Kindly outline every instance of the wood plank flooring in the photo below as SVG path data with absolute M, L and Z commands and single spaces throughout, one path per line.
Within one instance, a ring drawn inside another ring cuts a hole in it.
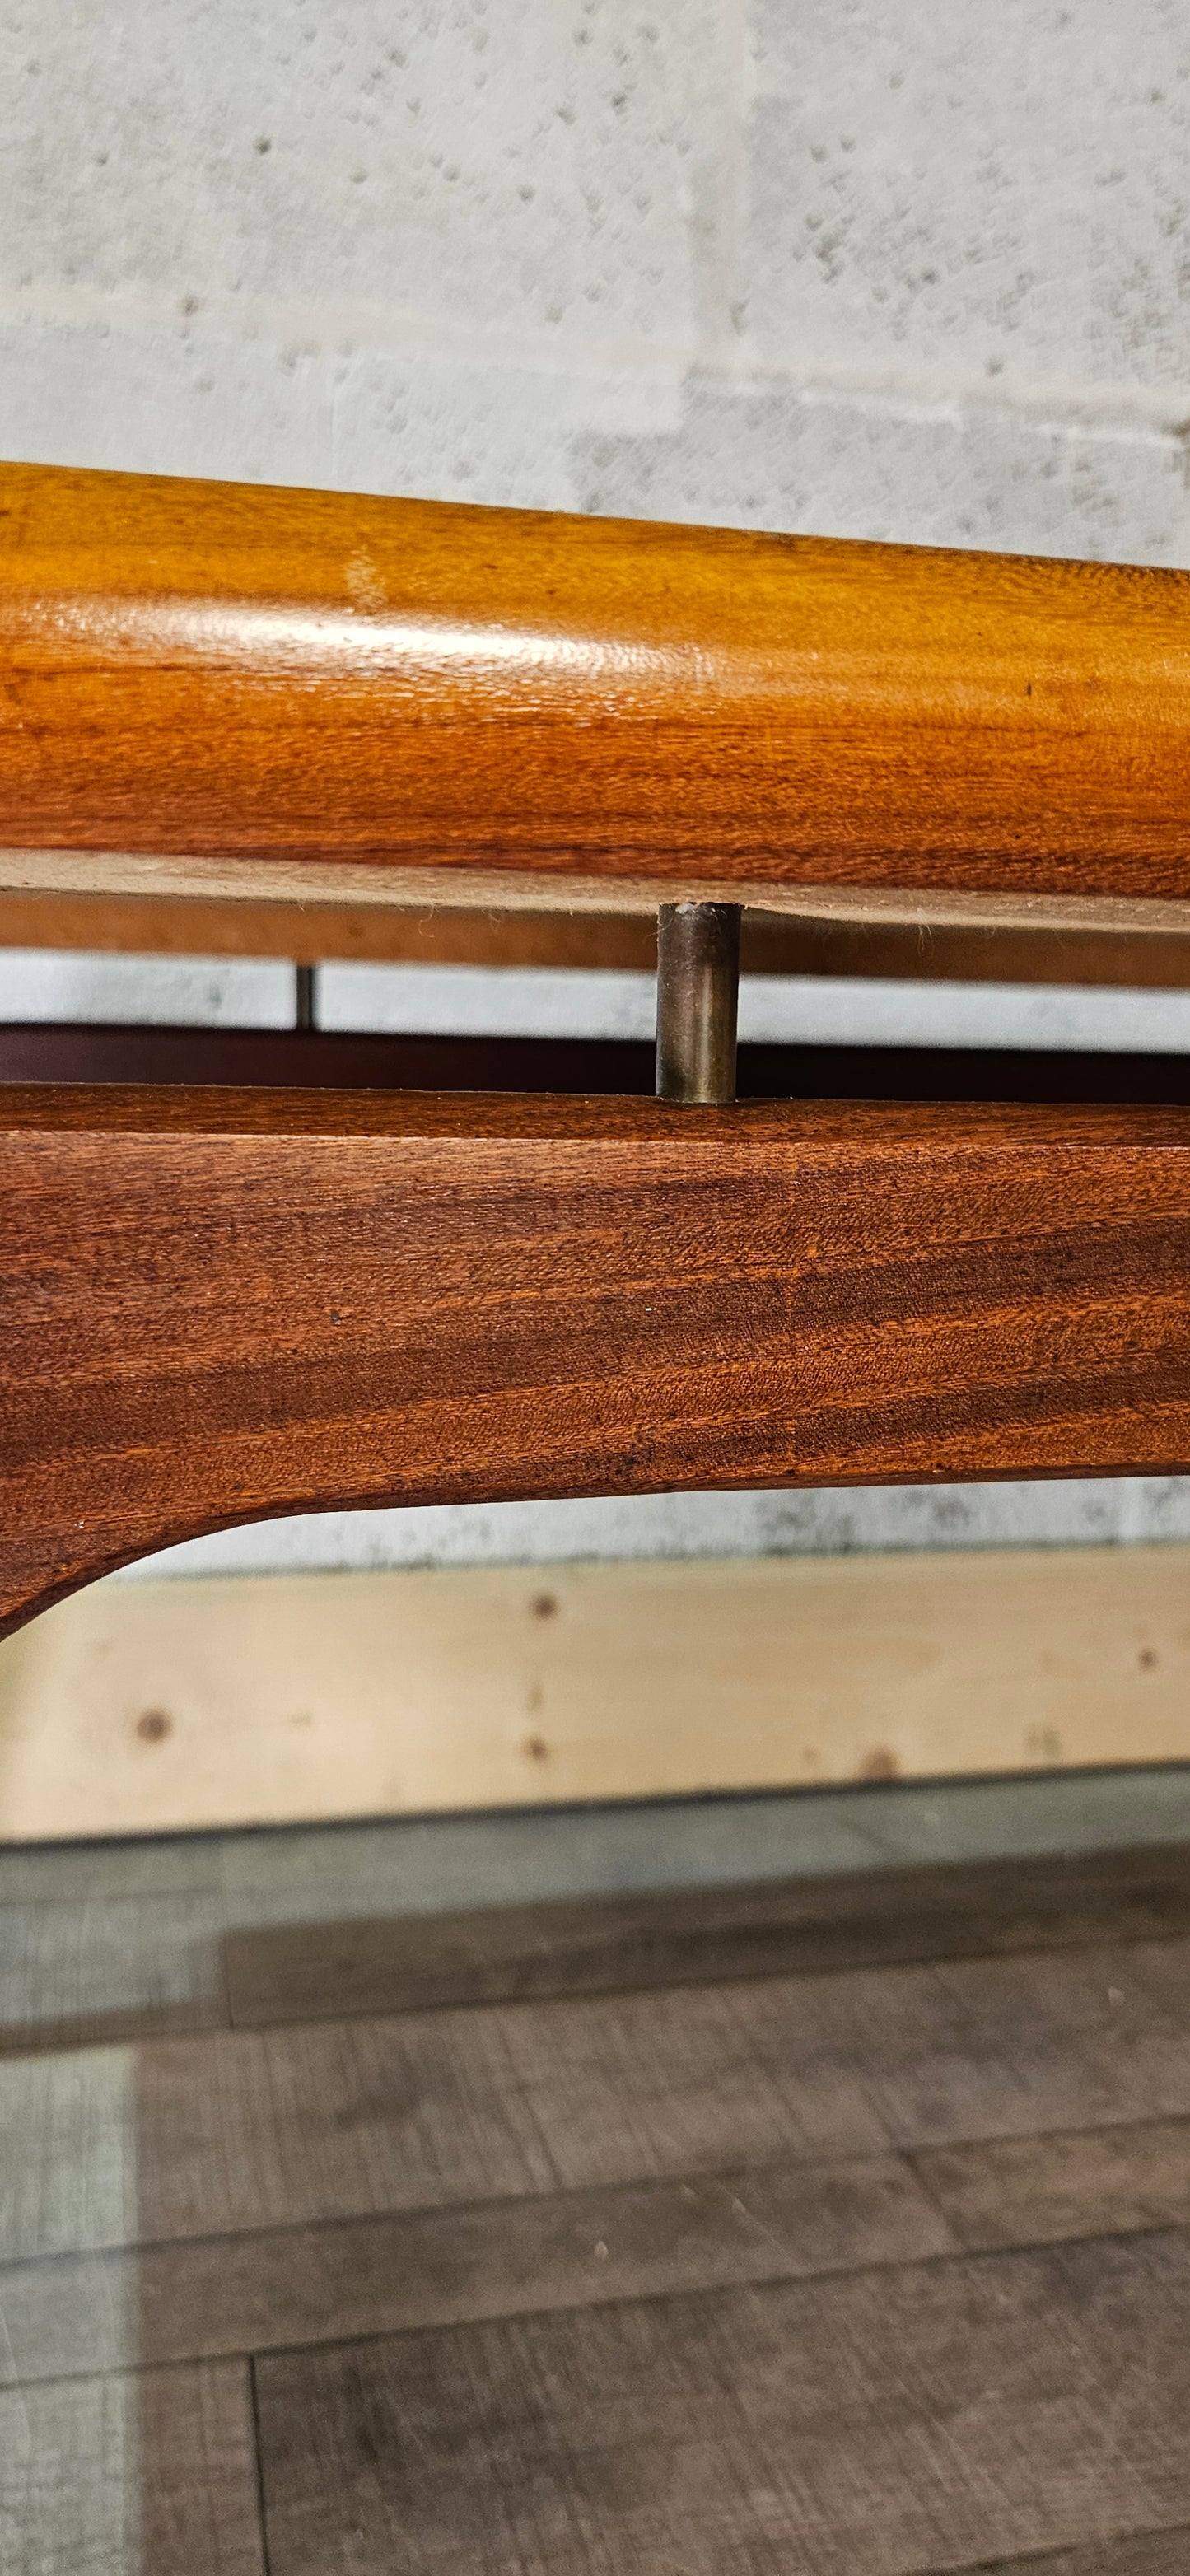
M 310 1854 L 308 1920 L 292 1870 L 277 1901 L 221 1914 L 197 1847 L 180 1855 L 174 1923 L 151 1974 L 152 1930 L 169 1912 L 170 1855 L 96 1856 L 91 1868 L 23 1854 L 8 1908 L 28 1928 L 6 1962 L 10 2012 L 0 2079 L 0 2566 L 11 2576 L 664 2576 L 1188 2576 L 1190 2552 L 1190 1850 L 1185 1842 L 624 1893 L 382 1912 L 378 1829 L 371 1829 L 357 1914 Z

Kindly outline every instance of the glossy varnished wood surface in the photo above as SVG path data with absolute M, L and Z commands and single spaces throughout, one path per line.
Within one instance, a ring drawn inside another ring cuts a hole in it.
M 6 1092 L 0 1104 L 4 1337 L 0 1352 L 0 1608 L 8 1625 L 118 1561 L 218 1524 L 321 1507 L 730 1486 L 1184 1469 L 1190 1461 L 1190 1113 L 1179 1109 L 744 1102 L 729 1112 L 668 1110 L 651 1100 L 64 1088 Z
M 13 848 L 480 869 L 669 883 L 695 872 L 733 883 L 888 885 L 1056 895 L 1183 898 L 1190 894 L 1190 576 L 1179 572 L 1042 561 L 15 466 L 0 471 L 0 842 Z

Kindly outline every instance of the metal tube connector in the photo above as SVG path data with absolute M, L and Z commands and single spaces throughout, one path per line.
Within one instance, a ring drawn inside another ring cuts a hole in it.
M 741 906 L 716 903 L 672 903 L 658 908 L 656 1092 L 659 1098 L 690 1105 L 731 1103 L 735 1098 Z

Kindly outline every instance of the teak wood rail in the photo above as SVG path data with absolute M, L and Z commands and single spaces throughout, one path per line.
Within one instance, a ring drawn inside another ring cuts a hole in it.
M 362 1090 L 0 1083 L 4 1317 L 0 1370 L 0 1628 L 128 1557 L 207 1528 L 286 1511 L 391 1501 L 1190 1467 L 1190 1111 L 1122 1065 L 1119 1102 L 1038 1097 L 924 1100 L 884 1066 L 885 1099 L 741 1101 L 715 1110 L 609 1096 Z M 631 918 L 673 903 L 721 907 L 720 935 L 669 978 L 669 1078 L 681 1090 L 701 1008 L 708 1081 L 730 1086 L 732 905 L 778 913 L 839 897 L 1045 917 L 1093 939 L 1098 918 L 1190 923 L 1190 575 L 19 468 L 0 469 L 0 886 L 23 900 L 185 900 L 231 886 L 254 904 L 327 900 Z
M 431 869 L 488 903 L 536 880 L 538 901 L 571 885 L 716 892 L 837 885 L 1045 897 L 1190 898 L 1190 574 L 32 468 L 0 468 L 0 846 L 176 862 L 229 862 L 300 890 L 300 872 L 355 865 L 415 882 Z

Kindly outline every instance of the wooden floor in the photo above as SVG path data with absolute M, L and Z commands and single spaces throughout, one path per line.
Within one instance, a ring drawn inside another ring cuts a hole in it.
M 6 2576 L 637 2576 L 1184 2575 L 1190 2570 L 1190 1779 L 1174 1774 L 950 1792 L 880 1791 L 680 1809 L 0 1854 L 0 2563 Z

